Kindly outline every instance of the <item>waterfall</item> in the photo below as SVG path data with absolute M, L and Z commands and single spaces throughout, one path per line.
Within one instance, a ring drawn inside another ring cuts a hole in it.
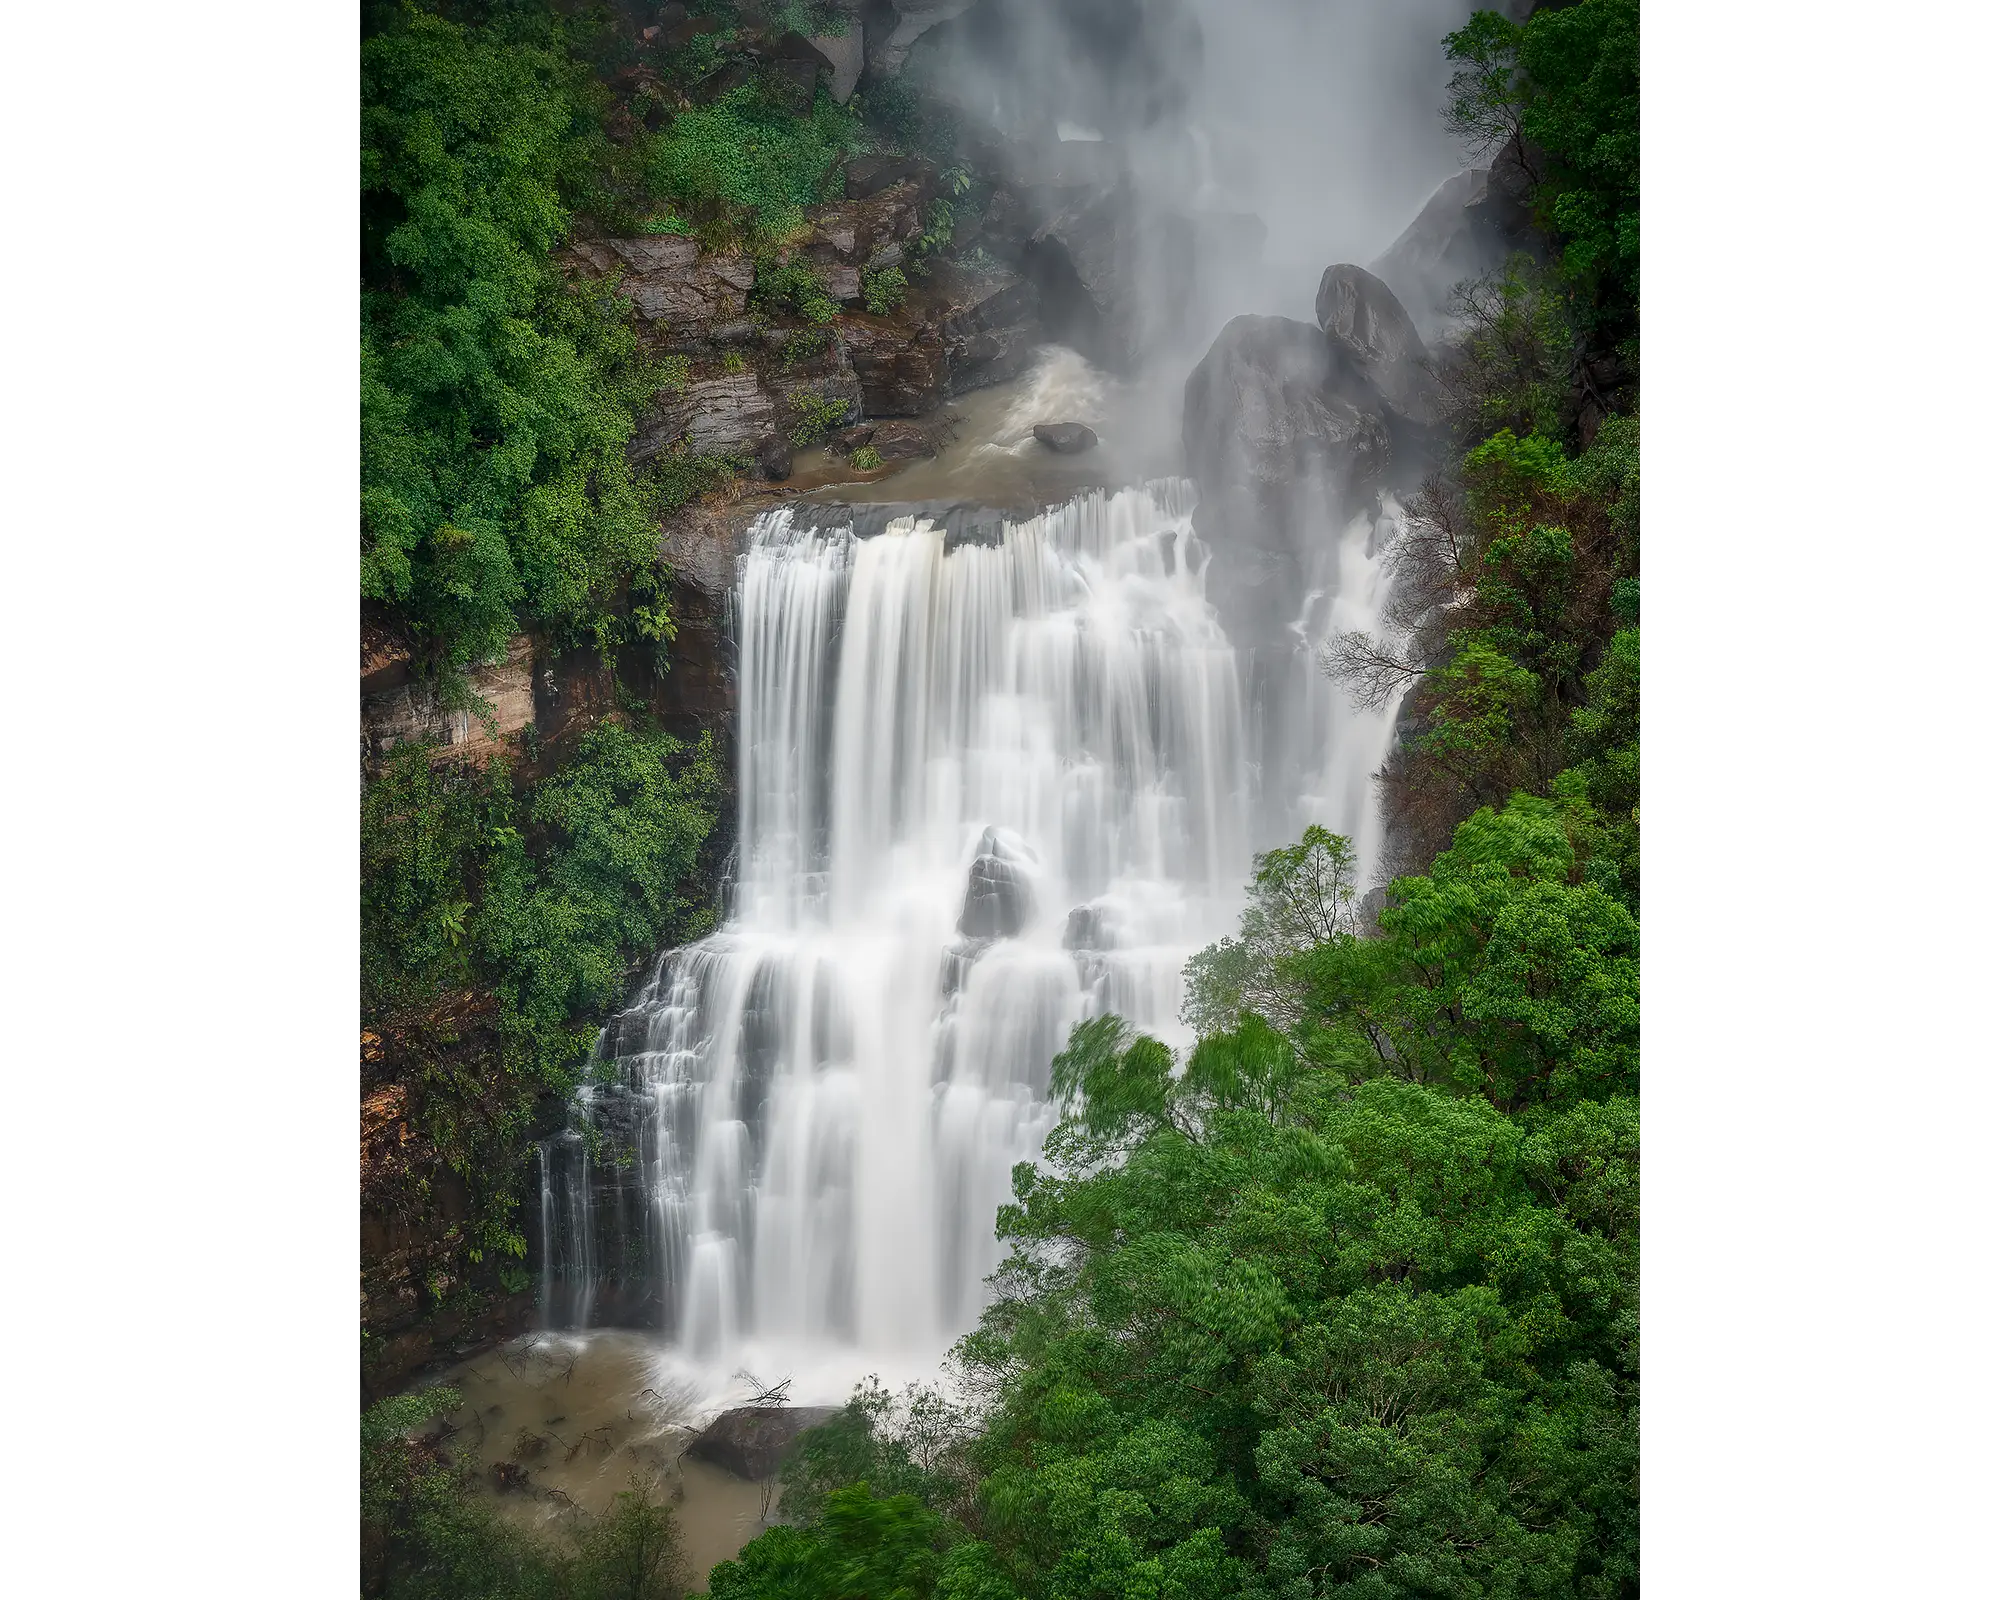
M 613 1278 L 690 1360 L 726 1367 L 754 1349 L 779 1366 L 834 1346 L 934 1356 L 977 1320 L 1013 1166 L 1036 1158 L 1054 1117 L 1046 1098 L 1050 1063 L 1075 1021 L 1110 1011 L 1180 1047 L 1181 968 L 1192 952 L 1233 930 L 1251 860 L 1257 769 L 1249 757 L 1239 659 L 1204 596 L 1205 552 L 1191 530 L 1191 486 L 1168 482 L 1102 493 L 967 538 L 923 516 L 901 516 L 872 534 L 778 509 L 754 523 L 739 570 L 739 859 L 731 918 L 713 935 L 662 956 L 636 1002 L 605 1029 L 570 1131 L 543 1149 L 544 1311 L 554 1325 L 587 1326 Z M 1315 819 L 1352 833 L 1375 811 L 1366 777 L 1380 763 L 1386 723 L 1371 750 L 1314 751 L 1286 782 Z M 1374 580 L 1375 536 L 1364 525 L 1301 620 L 1300 672 L 1313 674 L 1307 628 L 1349 625 L 1328 609 Z

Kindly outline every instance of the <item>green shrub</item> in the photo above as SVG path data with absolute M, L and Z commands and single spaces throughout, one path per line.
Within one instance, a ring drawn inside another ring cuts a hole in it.
M 869 312 L 878 315 L 886 315 L 902 305 L 906 297 L 908 285 L 906 276 L 898 267 L 890 266 L 878 270 L 864 271 L 861 275 L 861 284 L 865 303 Z
M 756 85 L 744 85 L 708 106 L 682 112 L 653 140 L 647 169 L 658 191 L 717 228 L 770 244 L 799 231 L 805 206 L 835 198 L 842 159 L 860 147 L 863 135 L 858 117 L 820 93 L 811 113 L 802 117 L 765 95 Z
M 786 259 L 764 258 L 757 260 L 751 303 L 769 314 L 793 313 L 820 327 L 832 324 L 838 313 L 838 307 L 821 276 L 806 262 L 795 257 Z
M 857 470 L 866 472 L 875 470 L 883 466 L 883 457 L 871 444 L 857 449 L 850 457 L 850 465 Z
M 793 395 L 791 401 L 795 420 L 789 436 L 794 446 L 804 448 L 819 442 L 833 428 L 841 424 L 850 410 L 851 402 L 841 397 L 825 397 L 808 390 L 800 390 Z
M 823 353 L 831 342 L 831 334 L 826 328 L 810 328 L 796 331 L 788 336 L 782 348 L 782 357 L 786 366 L 792 366 Z

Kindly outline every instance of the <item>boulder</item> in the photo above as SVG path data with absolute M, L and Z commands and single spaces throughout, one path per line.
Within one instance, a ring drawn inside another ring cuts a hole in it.
M 966 897 L 957 930 L 961 936 L 974 939 L 1016 936 L 1024 928 L 1032 911 L 1033 897 L 1029 874 L 1021 852 L 989 827 L 982 836 L 978 853 L 969 872 Z
M 1094 448 L 1099 441 L 1093 430 L 1081 423 L 1067 422 L 1063 423 L 1035 424 L 1032 436 L 1046 447 L 1060 454 L 1075 454 Z
M 838 1408 L 823 1406 L 736 1407 L 719 1414 L 688 1447 L 687 1453 L 753 1482 L 771 1479 L 796 1448 L 801 1434 L 833 1417 Z
M 782 481 L 790 476 L 794 459 L 794 451 L 787 437 L 774 435 L 759 447 L 756 457 L 758 467 L 763 476 L 770 481 Z
M 1394 417 L 1421 428 L 1435 422 L 1439 388 L 1429 366 L 1429 354 L 1410 316 L 1382 279 L 1352 264 L 1337 264 L 1324 270 L 1314 306 L 1319 326 L 1381 398 L 1384 409 Z
M 856 156 L 847 165 L 844 177 L 845 193 L 849 200 L 867 199 L 905 181 L 914 184 L 925 197 L 935 189 L 936 173 L 932 164 L 918 157 L 877 154 Z
M 830 65 L 829 92 L 836 104 L 845 105 L 851 96 L 860 78 L 865 63 L 863 26 L 859 17 L 849 18 L 845 32 L 838 35 L 813 35 L 810 40 L 811 45 Z
M 1392 425 L 1369 389 L 1347 372 L 1338 346 L 1318 327 L 1284 318 L 1240 315 L 1225 326 L 1185 384 L 1182 446 L 1187 470 L 1199 487 L 1193 527 L 1213 552 L 1206 589 L 1225 626 L 1239 643 L 1272 638 L 1292 623 L 1319 557 L 1379 487 L 1391 466 Z
M 1315 326 L 1280 317 L 1239 316 L 1226 325 L 1186 382 L 1183 415 L 1183 446 L 1188 470 L 1200 487 L 1204 509 L 1244 500 L 1252 522 L 1231 529 L 1237 537 L 1275 548 L 1294 546 L 1299 499 L 1326 506 L 1335 520 L 1343 523 L 1377 487 L 1389 466 L 1389 430 L 1379 405 L 1344 379 L 1333 343 Z M 1197 512 L 1197 526 L 1215 520 Z

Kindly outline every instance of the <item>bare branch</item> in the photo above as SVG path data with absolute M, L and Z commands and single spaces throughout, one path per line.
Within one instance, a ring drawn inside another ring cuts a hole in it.
M 1424 676 L 1425 668 L 1406 659 L 1400 652 L 1363 631 L 1348 631 L 1337 635 L 1323 644 L 1320 655 L 1321 671 L 1347 689 L 1357 705 L 1369 711 L 1380 711 L 1401 691 Z

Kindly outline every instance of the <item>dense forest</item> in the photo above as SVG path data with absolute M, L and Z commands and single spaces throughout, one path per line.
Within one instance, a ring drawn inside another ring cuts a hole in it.
M 1340 637 L 1323 664 L 1363 702 L 1403 694 L 1402 737 L 1381 784 L 1409 869 L 1365 905 L 1349 841 L 1320 829 L 1260 858 L 1239 932 L 1189 964 L 1187 1059 L 1109 1016 L 1078 1026 L 1052 1071 L 1063 1120 L 997 1220 L 1010 1252 L 983 1320 L 956 1349 L 956 1395 L 864 1387 L 786 1468 L 783 1518 L 706 1581 L 730 1600 L 1137 1600 L 1141 1597 L 1629 1596 L 1638 1594 L 1639 588 L 1638 0 L 1579 0 L 1516 19 L 1483 11 L 1441 43 L 1456 70 L 1444 116 L 1529 208 L 1537 245 L 1461 291 L 1466 335 L 1439 358 L 1452 445 L 1396 554 L 1402 638 Z M 555 248 L 602 228 L 731 239 L 754 255 L 759 294 L 807 311 L 818 302 L 783 244 L 850 155 L 949 147 L 950 129 L 905 97 L 835 103 L 768 72 L 705 95 L 741 8 L 702 4 L 649 40 L 616 8 L 503 1 L 367 7 L 363 56 L 363 620 L 399 639 L 443 703 L 481 714 L 470 672 L 519 632 L 640 667 L 675 627 L 653 529 L 662 512 L 750 464 L 674 453 L 633 468 L 624 449 L 644 399 L 686 376 L 640 348 L 618 297 L 557 270 Z M 456 762 L 415 743 L 379 762 L 363 794 L 364 1089 L 394 1084 L 419 1137 L 379 1178 L 390 1205 L 429 1220 L 448 1182 L 464 1190 L 424 1290 L 436 1300 L 525 1287 L 516 1156 L 539 1116 L 578 1082 L 594 1025 L 647 952 L 708 925 L 700 866 L 716 827 L 717 755 L 663 730 L 635 696 L 565 746 Z M 364 1588 L 405 1596 L 653 1596 L 684 1592 L 671 1511 L 638 1489 L 559 1549 L 498 1523 L 414 1429 L 455 1402 L 437 1390 L 381 1401 L 363 1417 Z M 768 28 L 829 30 L 839 18 L 772 0 Z

